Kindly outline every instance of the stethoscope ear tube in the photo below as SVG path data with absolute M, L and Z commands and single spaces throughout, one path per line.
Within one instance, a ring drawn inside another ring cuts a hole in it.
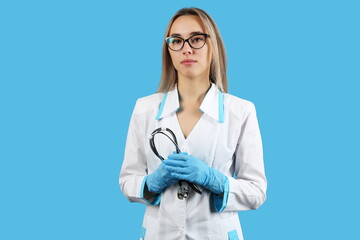
M 154 142 L 154 138 L 156 134 L 162 134 L 169 138 L 170 140 L 174 145 L 178 154 L 182 152 L 178 146 L 178 145 L 176 137 L 172 130 L 168 128 L 156 128 L 151 134 L 149 138 L 149 141 L 150 147 L 156 156 L 162 161 L 165 159 L 159 154 L 157 150 Z M 179 185 L 180 187 L 178 193 L 178 198 L 180 199 L 187 198 L 188 194 L 187 190 L 183 187 L 181 181 L 179 181 Z M 201 190 L 194 184 L 190 182 L 185 181 L 196 192 L 200 194 L 202 194 Z M 171 134 L 172 138 L 164 132 L 168 131 Z

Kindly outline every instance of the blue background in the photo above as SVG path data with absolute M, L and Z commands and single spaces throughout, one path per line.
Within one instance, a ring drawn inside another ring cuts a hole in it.
M 359 88 L 360 72 L 359 1 L 304 0 L 300 1 L 117 1 L 1 1 L 0 6 L 0 160 L 0 239 L 138 239 L 145 206 L 137 203 L 129 203 L 118 187 L 118 177 L 122 161 L 128 124 L 136 99 L 153 93 L 158 85 L 161 67 L 161 47 L 166 26 L 172 15 L 182 7 L 196 6 L 204 9 L 214 18 L 221 32 L 228 54 L 229 93 L 255 102 L 264 144 L 266 172 L 268 179 L 268 199 L 259 210 L 240 213 L 245 239 L 359 239 L 359 135 Z

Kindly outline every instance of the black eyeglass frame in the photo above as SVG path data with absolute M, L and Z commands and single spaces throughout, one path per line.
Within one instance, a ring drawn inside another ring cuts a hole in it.
M 205 33 L 197 33 L 199 34 L 195 34 L 186 39 L 182 38 L 183 37 L 174 36 L 170 36 L 165 38 L 165 41 L 168 47 L 169 48 L 173 51 L 181 51 L 183 48 L 185 44 L 185 42 L 188 42 L 189 46 L 194 49 L 201 49 L 206 43 L 207 38 L 211 36 L 210 35 Z M 197 36 L 199 35 L 204 36 L 205 38 L 204 45 L 199 48 L 197 48 L 193 47 L 189 41 L 192 37 Z M 172 49 L 169 45 L 168 40 L 169 39 L 171 38 L 178 38 L 183 40 L 183 44 L 180 49 L 176 50 Z

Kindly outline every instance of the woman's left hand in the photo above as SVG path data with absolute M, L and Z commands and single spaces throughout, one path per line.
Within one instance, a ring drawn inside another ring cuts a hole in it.
M 196 184 L 200 184 L 216 194 L 224 192 L 225 183 L 227 179 L 225 175 L 214 169 L 209 166 L 202 161 L 195 157 L 186 153 L 182 153 L 178 154 L 173 154 L 168 156 L 168 159 L 164 160 L 165 168 L 171 172 L 171 175 L 179 179 L 188 181 Z

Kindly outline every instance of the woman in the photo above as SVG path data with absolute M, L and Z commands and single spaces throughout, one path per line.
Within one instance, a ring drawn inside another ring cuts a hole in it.
M 254 105 L 250 102 L 226 93 L 227 87 L 225 50 L 218 29 L 209 15 L 201 9 L 193 8 L 185 8 L 178 11 L 169 22 L 163 47 L 163 71 L 158 93 L 138 99 L 131 118 L 127 139 L 124 159 L 119 180 L 122 192 L 132 202 L 146 203 L 146 207 L 140 239 L 168 240 L 174 239 L 243 239 L 242 232 L 237 211 L 256 209 L 265 201 L 267 184 L 264 170 L 261 138 Z M 177 139 L 178 148 L 163 134 L 172 135 L 166 129 L 171 129 Z

